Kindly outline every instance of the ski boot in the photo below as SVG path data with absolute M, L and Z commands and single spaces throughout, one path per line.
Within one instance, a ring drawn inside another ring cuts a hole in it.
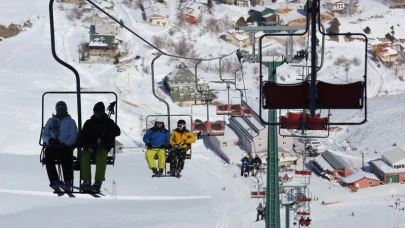
M 102 184 L 102 181 L 95 181 L 91 188 L 92 192 L 96 193 L 100 193 L 101 188 Z
M 164 170 L 163 169 L 159 169 L 158 175 L 161 176 L 163 176 Z
M 90 192 L 92 187 L 91 186 L 91 181 L 89 180 L 84 180 L 81 186 L 82 191 L 85 192 Z

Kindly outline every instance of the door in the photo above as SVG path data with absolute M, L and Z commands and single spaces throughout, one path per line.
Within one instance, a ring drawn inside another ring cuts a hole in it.
M 391 176 L 387 176 L 386 179 L 386 183 L 398 183 L 399 181 L 399 176 L 397 175 L 389 175 Z

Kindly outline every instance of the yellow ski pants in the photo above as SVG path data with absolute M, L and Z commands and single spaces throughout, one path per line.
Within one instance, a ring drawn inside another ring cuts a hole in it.
M 146 160 L 150 169 L 156 168 L 156 164 L 154 158 L 156 154 L 158 157 L 158 168 L 160 169 L 164 169 L 165 167 L 166 160 L 165 149 L 163 148 L 154 148 L 150 149 L 147 149 L 145 155 Z

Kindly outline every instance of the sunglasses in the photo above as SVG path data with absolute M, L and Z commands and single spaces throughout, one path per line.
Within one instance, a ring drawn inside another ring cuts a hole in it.
M 179 127 L 184 127 L 184 125 L 176 125 Z

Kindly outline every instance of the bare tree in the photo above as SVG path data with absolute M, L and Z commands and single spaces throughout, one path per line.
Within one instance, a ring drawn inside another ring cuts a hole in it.
M 348 80 L 348 73 L 350 69 L 350 65 L 347 61 L 345 66 L 346 78 L 346 83 L 350 82 Z
M 160 49 L 163 48 L 165 42 L 164 42 L 163 38 L 158 36 L 154 36 L 153 38 L 152 36 L 152 42 L 156 47 Z
M 356 13 L 357 7 L 359 4 L 359 0 L 349 0 L 348 4 L 346 6 L 344 11 L 346 15 L 351 17 L 353 15 Z

